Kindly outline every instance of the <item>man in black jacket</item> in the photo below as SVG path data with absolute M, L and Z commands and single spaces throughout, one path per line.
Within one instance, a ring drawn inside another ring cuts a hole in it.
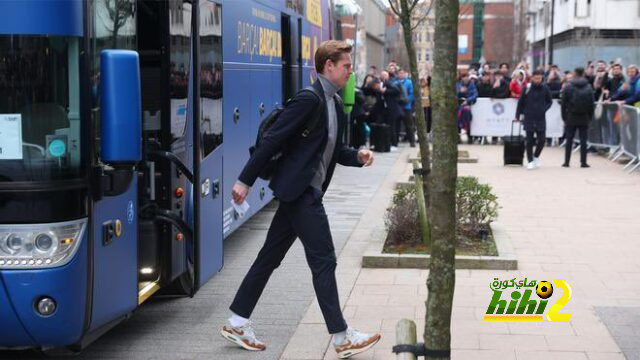
M 365 334 L 348 327 L 341 312 L 335 275 L 336 257 L 328 220 L 322 203 L 322 199 L 331 179 L 336 164 L 358 167 L 372 165 L 373 155 L 368 149 L 354 150 L 341 142 L 346 117 L 342 110 L 342 103 L 336 93 L 347 83 L 351 70 L 351 46 L 342 41 L 331 40 L 321 44 L 315 54 L 315 64 L 319 79 L 313 86 L 321 98 L 309 91 L 302 91 L 298 93 L 267 132 L 245 166 L 232 190 L 233 200 L 238 204 L 242 204 L 260 172 L 275 154 L 282 153 L 269 185 L 280 202 L 269 229 L 266 240 L 251 268 L 245 277 L 230 308 L 233 314 L 221 331 L 222 336 L 248 350 L 265 350 L 265 344 L 257 339 L 249 318 L 271 274 L 279 265 L 297 237 L 301 240 L 312 276 L 317 299 L 329 331 L 333 336 L 334 347 L 340 358 L 345 358 L 369 349 L 379 341 L 380 334 Z M 302 134 L 308 118 L 315 115 L 321 104 L 321 119 L 307 135 Z
M 578 68 L 574 70 L 575 76 L 568 84 L 563 91 L 562 96 L 562 117 L 565 122 L 565 134 L 566 138 L 565 161 L 562 167 L 569 167 L 570 159 L 573 146 L 573 141 L 576 131 L 579 130 L 580 144 L 581 167 L 586 168 L 590 167 L 587 163 L 587 140 L 589 123 L 593 117 L 595 109 L 594 100 L 594 92 L 589 82 L 585 76 L 583 68 Z
M 526 133 L 526 150 L 528 162 L 527 169 L 532 170 L 539 167 L 539 158 L 545 143 L 546 137 L 546 111 L 551 107 L 552 103 L 551 93 L 548 87 L 542 83 L 544 73 L 540 70 L 536 70 L 532 75 L 531 79 L 532 83 L 525 88 L 518 102 L 516 113 L 516 120 L 520 120 L 520 116 L 524 114 L 524 129 Z M 536 146 L 535 153 L 533 152 L 534 134 L 536 139 Z

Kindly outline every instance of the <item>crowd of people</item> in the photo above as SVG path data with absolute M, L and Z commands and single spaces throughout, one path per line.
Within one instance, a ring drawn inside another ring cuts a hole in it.
M 527 152 L 530 168 L 539 167 L 539 156 L 545 142 L 544 113 L 551 105 L 552 99 L 564 100 L 562 116 L 566 126 L 564 139 L 572 141 L 574 134 L 579 133 L 581 141 L 586 144 L 587 116 L 572 116 L 583 111 L 567 104 L 573 100 L 565 95 L 571 89 L 577 89 L 587 85 L 592 94 L 589 103 L 602 102 L 616 102 L 621 105 L 640 106 L 640 71 L 637 65 L 623 66 L 620 62 L 599 60 L 570 71 L 564 71 L 552 64 L 532 70 L 526 62 L 519 63 L 513 70 L 509 63 L 502 63 L 495 67 L 488 63 L 472 66 L 459 72 L 456 85 L 458 128 L 462 140 L 465 136 L 469 143 L 480 140 L 470 134 L 472 118 L 471 107 L 479 98 L 513 98 L 519 100 L 517 118 L 526 117 L 528 103 L 533 102 L 542 109 L 542 113 L 528 116 L 539 120 L 533 122 L 524 120 L 525 133 L 529 129 L 527 136 Z M 392 60 L 383 72 L 372 66 L 356 94 L 356 104 L 353 115 L 352 146 L 359 147 L 366 143 L 366 124 L 385 124 L 389 126 L 391 135 L 391 150 L 395 151 L 399 141 L 405 140 L 415 147 L 415 117 L 413 84 L 408 73 Z M 431 77 L 419 79 L 422 97 L 422 108 L 427 124 L 427 130 L 430 136 L 432 123 L 430 93 Z M 583 166 L 588 166 L 583 154 L 581 158 Z M 568 165 L 570 153 L 568 149 L 565 164 Z M 590 105 L 584 110 L 587 114 L 594 105 Z M 531 150 L 535 143 L 537 149 Z

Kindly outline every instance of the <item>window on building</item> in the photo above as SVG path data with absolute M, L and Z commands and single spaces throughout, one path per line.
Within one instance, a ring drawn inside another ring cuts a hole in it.
M 430 54 L 427 50 L 425 53 L 425 61 L 430 61 Z
M 417 59 L 419 62 L 422 61 L 422 51 L 418 50 L 417 53 Z

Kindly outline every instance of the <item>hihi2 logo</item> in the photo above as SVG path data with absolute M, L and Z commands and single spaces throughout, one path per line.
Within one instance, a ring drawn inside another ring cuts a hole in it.
M 556 288 L 562 289 L 563 293 L 558 299 L 553 302 L 546 314 L 547 321 L 554 322 L 568 322 L 571 317 L 572 313 L 560 313 L 560 311 L 568 302 L 572 296 L 572 289 L 568 282 L 562 279 L 557 279 L 552 282 L 546 281 L 542 281 L 538 282 L 534 279 L 527 283 L 527 278 L 516 282 L 516 278 L 509 280 L 500 281 L 497 277 L 490 285 L 493 295 L 491 301 L 484 317 L 483 322 L 544 322 L 543 315 L 554 292 L 554 284 Z M 516 288 L 511 291 L 510 296 L 503 299 L 503 294 L 510 288 Z M 540 298 L 540 300 L 536 299 L 536 296 Z

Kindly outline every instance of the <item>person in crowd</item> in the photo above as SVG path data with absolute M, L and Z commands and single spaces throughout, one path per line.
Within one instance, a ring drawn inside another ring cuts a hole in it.
M 354 105 L 349 118 L 351 122 L 351 146 L 356 149 L 358 149 L 366 145 L 367 139 L 365 129 L 365 124 L 367 119 L 368 113 L 365 106 L 366 97 L 360 88 L 356 87 L 355 92 Z
M 491 67 L 489 63 L 486 63 L 482 65 L 481 70 L 481 76 L 485 74 L 486 73 L 490 73 L 491 71 Z
M 368 75 L 370 75 L 374 77 L 378 77 L 379 76 L 379 72 L 377 67 L 372 65 L 369 69 Z
M 604 96 L 604 90 L 609 78 L 607 70 L 606 62 L 602 60 L 598 60 L 596 64 L 594 79 L 591 85 L 594 90 L 594 94 L 595 98 L 594 100 L 599 101 L 603 100 Z
M 595 79 L 595 67 L 593 62 L 592 61 L 588 61 L 587 65 L 584 69 L 585 73 L 584 76 L 590 84 L 593 84 Z
M 494 79 L 492 87 L 492 93 L 491 97 L 496 98 L 510 98 L 510 87 L 509 89 L 510 84 L 508 80 L 504 78 L 503 74 L 499 71 L 495 71 L 493 75 Z
M 339 358 L 345 358 L 367 350 L 376 344 L 381 338 L 380 334 L 366 334 L 349 327 L 344 318 L 340 304 L 336 276 L 336 255 L 328 218 L 323 203 L 323 197 L 330 183 L 336 164 L 355 167 L 370 166 L 374 160 L 372 152 L 367 149 L 350 149 L 343 143 L 341 130 L 345 117 L 337 92 L 347 84 L 351 70 L 351 55 L 352 47 L 343 41 L 330 40 L 320 44 L 314 56 L 318 80 L 313 86 L 315 90 L 324 100 L 308 91 L 299 91 L 271 127 L 244 167 L 232 189 L 232 199 L 237 204 L 243 204 L 259 175 L 276 154 L 282 153 L 269 186 L 279 200 L 278 208 L 273 218 L 263 246 L 241 284 L 230 307 L 231 316 L 220 331 L 221 335 L 238 346 L 251 351 L 261 351 L 266 349 L 266 344 L 258 339 L 252 325 L 250 318 L 274 270 L 278 267 L 297 238 L 301 241 L 307 258 L 317 299 L 335 350 Z M 303 141 L 300 135 L 302 128 L 319 106 L 324 107 L 317 130 L 312 130 Z
M 511 76 L 510 67 L 509 63 L 504 62 L 506 63 L 500 63 L 499 71 L 504 79 L 508 84 L 511 82 Z
M 560 99 L 560 93 L 562 86 L 562 80 L 560 74 L 556 68 L 551 67 L 548 73 L 546 83 L 550 90 L 553 98 Z
M 616 100 L 615 98 L 621 88 L 625 82 L 625 78 L 623 73 L 623 69 L 622 64 L 616 63 L 611 66 L 611 74 L 608 78 L 608 80 L 603 91 L 604 95 L 604 100 Z
M 476 85 L 478 92 L 478 97 L 483 98 L 493 97 L 493 84 L 491 80 L 491 71 L 483 71 L 480 81 Z
M 622 103 L 633 106 L 640 101 L 640 74 L 639 70 L 637 66 L 632 64 L 627 67 L 627 72 L 628 80 L 622 87 L 619 91 L 619 94 L 616 99 Z
M 414 92 L 412 80 L 408 77 L 408 73 L 403 69 L 398 70 L 398 84 L 406 95 L 407 103 L 403 105 L 403 113 L 401 114 L 401 118 L 405 126 L 405 139 L 409 142 L 411 147 L 415 147 L 415 128 L 413 115 L 414 109 Z
M 464 129 L 468 137 L 468 143 L 472 145 L 473 141 L 470 131 L 470 125 L 472 120 L 472 116 L 470 106 L 476 102 L 477 96 L 477 91 L 476 87 L 470 79 L 468 72 L 465 72 L 460 75 L 459 80 L 456 84 L 456 91 L 459 105 L 457 110 L 458 116 L 458 131 L 460 132 Z
M 532 75 L 532 80 L 530 84 L 526 86 L 518 101 L 516 113 L 516 121 L 520 121 L 523 114 L 523 123 L 526 134 L 526 150 L 528 163 L 527 169 L 532 170 L 540 167 L 540 163 L 539 158 L 545 143 L 546 135 L 546 111 L 552 106 L 552 99 L 550 89 L 542 82 L 544 72 L 540 70 L 536 70 Z M 536 139 L 535 154 L 533 150 L 534 140 L 534 135 Z
M 422 100 L 422 106 L 425 118 L 427 129 L 427 133 L 430 134 L 432 126 L 432 117 L 431 108 L 430 97 L 431 75 L 426 78 L 421 78 L 420 81 Z
M 587 159 L 587 146 L 588 126 L 593 117 L 595 106 L 593 100 L 594 96 L 594 92 L 589 82 L 585 76 L 585 72 L 583 68 L 577 68 L 574 72 L 575 76 L 568 84 L 565 88 L 562 95 L 561 109 L 565 126 L 566 145 L 565 154 L 565 160 L 562 166 L 569 167 L 573 144 L 574 137 L 577 129 L 580 139 L 580 159 L 582 168 L 588 168 Z
M 391 139 L 390 140 L 392 151 L 397 151 L 398 141 L 397 125 L 400 120 L 403 113 L 404 113 L 403 108 L 398 102 L 400 94 L 402 90 L 395 83 L 395 79 L 392 79 L 390 73 L 384 70 L 381 74 L 382 85 L 379 90 L 383 95 L 386 107 L 385 108 L 384 121 L 390 128 Z M 388 68 L 395 70 L 395 66 L 390 63 Z
M 518 70 L 514 71 L 510 85 L 510 93 L 512 98 L 520 98 L 522 91 L 526 87 L 527 83 L 526 78 L 526 74 L 525 70 L 521 69 L 516 69 Z

